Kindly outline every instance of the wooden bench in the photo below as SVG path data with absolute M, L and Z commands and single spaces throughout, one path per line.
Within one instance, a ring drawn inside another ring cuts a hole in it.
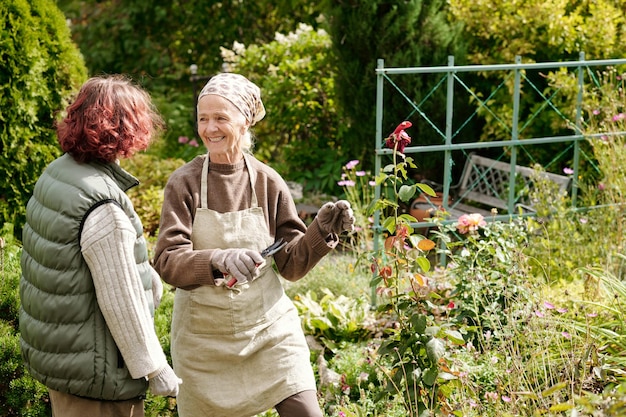
M 511 169 L 510 163 L 496 160 L 474 154 L 470 154 L 464 167 L 459 183 L 450 187 L 450 199 L 447 210 L 454 219 L 465 213 L 479 213 L 485 216 L 491 215 L 491 208 L 497 209 L 499 214 L 508 212 L 508 203 Z M 532 210 L 532 205 L 529 199 L 529 191 L 532 186 L 532 181 L 538 173 L 535 169 L 525 166 L 515 165 L 515 196 L 514 207 L 520 207 L 525 211 Z M 539 177 L 557 183 L 559 190 L 565 192 L 569 189 L 571 181 L 570 177 L 542 171 Z M 427 195 L 423 194 L 413 202 L 410 209 L 419 204 L 427 204 L 434 209 L 440 208 L 433 205 L 431 201 L 423 202 Z M 441 184 L 429 183 L 437 191 L 442 191 Z

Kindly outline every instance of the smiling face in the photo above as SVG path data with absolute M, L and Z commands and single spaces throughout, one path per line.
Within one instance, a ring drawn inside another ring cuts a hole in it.
M 209 94 L 202 97 L 198 103 L 198 133 L 209 152 L 211 162 L 224 163 L 233 163 L 239 161 L 243 157 L 242 146 L 243 136 L 246 132 L 248 128 L 248 124 L 243 114 L 228 100 L 220 96 L 212 94 Z

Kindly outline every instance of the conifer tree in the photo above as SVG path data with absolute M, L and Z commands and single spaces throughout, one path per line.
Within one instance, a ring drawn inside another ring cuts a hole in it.
M 21 236 L 20 230 L 24 220 L 25 205 L 32 192 L 34 184 L 46 165 L 60 153 L 53 125 L 57 113 L 65 108 L 66 100 L 85 79 L 87 72 L 78 49 L 72 42 L 65 18 L 52 0 L 0 0 L 0 19 L 2 26 L 0 33 L 0 149 L 2 156 L 0 160 L 0 170 L 3 174 L 0 180 L 0 224 L 13 222 L 17 236 Z

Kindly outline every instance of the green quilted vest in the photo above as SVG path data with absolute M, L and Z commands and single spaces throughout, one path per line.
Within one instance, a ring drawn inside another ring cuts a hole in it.
M 143 396 L 149 386 L 145 378 L 132 379 L 99 308 L 92 278 L 79 246 L 82 220 L 97 204 L 107 201 L 115 201 L 126 212 L 136 231 L 135 260 L 152 309 L 152 284 L 146 245 L 141 224 L 125 191 L 139 183 L 136 179 L 116 164 L 89 163 L 80 165 L 67 153 L 51 163 L 36 184 L 33 195 L 27 205 L 27 221 L 23 231 L 22 274 L 20 285 L 21 308 L 19 320 L 22 352 L 25 364 L 34 378 L 53 390 L 90 398 L 106 400 L 123 400 Z

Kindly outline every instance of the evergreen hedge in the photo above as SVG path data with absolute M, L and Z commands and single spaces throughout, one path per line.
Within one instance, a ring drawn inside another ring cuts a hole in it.
M 63 110 L 69 97 L 87 78 L 87 71 L 80 53 L 73 41 L 64 16 L 53 0 L 0 0 L 0 20 L 3 24 L 0 34 L 0 150 L 2 154 L 0 161 L 0 172 L 4 173 L 0 183 L 0 224 L 13 223 L 16 236 L 21 239 L 21 228 L 24 222 L 25 205 L 32 192 L 34 184 L 47 164 L 60 154 L 54 130 L 54 121 L 59 111 Z

